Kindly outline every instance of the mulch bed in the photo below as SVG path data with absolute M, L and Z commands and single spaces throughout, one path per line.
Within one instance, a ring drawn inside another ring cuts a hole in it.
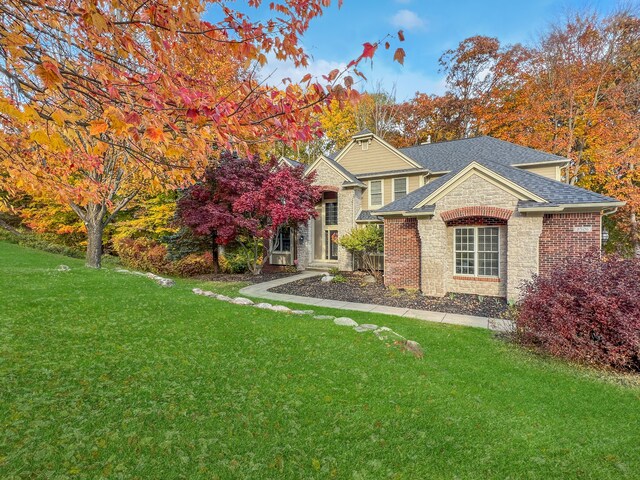
M 319 277 L 313 277 L 290 283 L 270 289 L 273 293 L 278 293 L 343 301 L 375 304 L 396 307 L 426 310 L 447 313 L 462 314 L 496 318 L 507 318 L 508 304 L 504 298 L 463 294 L 449 294 L 442 298 L 425 296 L 417 292 L 410 292 L 385 288 L 381 283 L 367 284 L 362 281 L 363 276 L 357 273 L 343 275 L 348 281 L 344 283 L 328 282 L 321 282 Z
M 259 275 L 254 275 L 250 273 L 238 274 L 212 274 L 200 275 L 193 277 L 197 280 L 217 282 L 241 282 L 255 284 L 278 279 L 298 274 L 300 272 L 287 273 L 289 272 L 264 272 Z

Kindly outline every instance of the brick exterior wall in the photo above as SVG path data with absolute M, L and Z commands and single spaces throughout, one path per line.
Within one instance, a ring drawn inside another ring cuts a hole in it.
M 544 275 L 552 272 L 568 259 L 579 258 L 594 252 L 600 253 L 601 245 L 601 214 L 597 212 L 581 213 L 545 214 L 543 219 L 542 232 L 539 243 L 540 261 L 540 274 Z M 573 228 L 590 227 L 592 231 L 582 232 L 576 232 Z
M 384 241 L 385 249 L 384 258 L 385 264 L 384 281 L 386 286 L 393 286 L 399 288 L 419 289 L 421 265 L 420 252 L 420 239 L 418 231 L 416 218 L 385 218 L 384 223 Z

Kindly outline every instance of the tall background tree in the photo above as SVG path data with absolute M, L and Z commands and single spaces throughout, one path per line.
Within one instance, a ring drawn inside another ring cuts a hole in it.
M 307 115 L 320 112 L 322 104 L 329 99 L 346 97 L 354 80 L 337 69 L 321 79 L 306 75 L 299 84 L 268 85 L 259 73 L 269 54 L 305 69 L 309 58 L 300 44 L 301 35 L 330 2 L 326 0 L 285 0 L 270 4 L 273 15 L 257 22 L 225 0 L 187 0 L 177 1 L 9 0 L 0 5 L 0 164 L 2 189 L 36 194 L 69 207 L 80 217 L 87 231 L 87 266 L 100 267 L 103 230 L 140 192 L 154 192 L 189 181 L 193 171 L 203 167 L 214 151 L 224 149 L 247 151 L 252 142 L 279 141 L 289 144 L 312 139 L 318 132 L 317 126 L 307 120 Z M 378 44 L 366 44 L 362 55 L 348 65 L 354 70 L 362 59 L 372 57 Z M 217 20 L 212 23 L 201 19 L 206 7 Z M 249 6 L 259 8 L 261 1 L 254 1 Z

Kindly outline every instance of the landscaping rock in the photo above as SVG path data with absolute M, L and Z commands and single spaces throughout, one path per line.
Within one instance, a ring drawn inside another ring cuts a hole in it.
M 269 303 L 257 303 L 259 304 L 255 304 L 254 306 L 261 309 L 271 309 L 273 305 Z
M 235 297 L 231 302 L 231 303 L 239 305 L 252 305 L 255 303 L 251 300 L 246 298 L 240 297 Z
M 233 300 L 229 297 L 225 295 L 217 295 L 216 298 L 217 300 L 229 302 Z
M 159 277 L 160 278 L 155 279 L 156 283 L 159 285 L 163 287 L 168 287 L 166 288 L 172 287 L 175 285 L 175 281 L 171 279 Z
M 159 285 L 163 287 L 171 287 L 175 285 L 175 281 L 171 279 L 162 277 L 152 273 L 148 273 L 144 275 L 150 279 L 154 281 Z
M 312 318 L 319 320 L 333 320 L 337 317 L 329 315 L 328 315 L 316 315 Z
M 202 289 L 198 288 L 193 288 L 192 291 L 194 294 L 199 295 L 203 295 L 204 293 L 204 291 Z
M 329 275 L 325 275 L 321 277 L 321 282 L 329 282 L 333 281 L 334 277 L 334 276 Z
M 404 337 L 395 332 L 391 329 L 387 327 L 380 327 L 373 332 L 379 339 L 388 343 L 398 342 L 402 342 L 406 340 Z
M 354 326 L 354 330 L 360 333 L 368 331 L 372 331 L 378 329 L 378 326 L 373 324 L 362 324 L 355 327 Z
M 60 265 L 57 267 L 57 271 L 62 272 L 66 272 L 71 270 L 71 268 L 69 266 L 65 265 Z
M 377 282 L 377 280 L 375 276 L 371 275 L 365 275 L 362 280 L 364 283 L 373 284 Z
M 410 340 L 405 340 L 407 341 L 404 341 L 403 349 L 408 352 L 413 354 L 416 358 L 420 358 L 420 359 L 424 357 L 424 351 L 420 344 L 418 342 Z
M 311 315 L 315 312 L 312 310 L 292 310 L 291 312 L 292 314 L 303 315 Z
M 216 292 L 209 291 L 205 291 L 201 294 L 207 297 L 209 297 L 216 298 L 218 294 L 214 293 Z
M 352 318 L 344 317 L 334 318 L 334 324 L 341 326 L 347 326 L 354 327 L 358 326 L 358 323 L 351 319 Z
M 270 310 L 278 312 L 290 312 L 291 310 L 291 309 L 285 306 L 281 305 L 275 305 L 271 307 Z

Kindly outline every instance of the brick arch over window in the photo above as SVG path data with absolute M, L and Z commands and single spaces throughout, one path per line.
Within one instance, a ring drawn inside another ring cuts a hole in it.
M 470 207 L 464 207 L 443 212 L 439 215 L 449 226 L 463 224 L 469 224 L 470 221 L 476 221 L 480 219 L 486 219 L 480 223 L 484 223 L 490 219 L 494 219 L 493 224 L 506 224 L 512 214 L 512 210 L 502 208 L 486 206 L 474 206 Z

